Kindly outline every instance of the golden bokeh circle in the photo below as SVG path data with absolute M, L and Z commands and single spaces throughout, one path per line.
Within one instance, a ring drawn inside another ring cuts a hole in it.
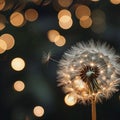
M 14 12 L 10 15 L 10 22 L 13 26 L 17 27 L 21 27 L 24 23 L 25 21 L 23 14 L 19 12 L 16 11 Z
M 0 11 L 4 9 L 6 2 L 5 0 L 0 0 Z
M 7 46 L 7 50 L 10 50 L 12 47 L 13 49 L 13 47 L 15 44 L 15 40 L 13 36 L 10 34 L 6 33 L 2 35 L 1 36 L 0 38 L 6 42 Z
M 41 106 L 35 106 L 33 110 L 34 115 L 37 117 L 42 117 L 44 114 L 44 108 Z
M 59 11 L 58 14 L 58 18 L 59 20 L 62 16 L 66 15 L 70 17 L 71 17 L 71 12 L 70 11 L 66 9 L 63 9 Z
M 25 87 L 24 81 L 23 83 L 21 80 L 19 80 L 15 82 L 13 86 L 16 91 L 19 92 L 23 91 Z
M 23 70 L 25 66 L 25 62 L 22 58 L 18 57 L 14 58 L 11 62 L 11 66 L 15 71 L 19 71 Z
M 90 16 L 91 15 L 91 11 L 89 7 L 85 5 L 81 5 L 77 6 L 77 7 L 75 11 L 75 14 L 78 19 L 80 19 L 84 16 Z
M 55 40 L 55 45 L 59 47 L 61 47 L 65 45 L 66 41 L 65 37 L 61 35 L 60 35 L 56 37 Z
M 0 40 L 0 54 L 4 53 L 6 51 L 7 47 L 7 45 L 5 41 L 1 39 Z
M 26 20 L 27 20 L 31 22 L 32 22 L 38 19 L 38 14 L 37 10 L 30 8 L 31 9 L 27 9 L 25 12 L 25 16 Z
M 50 41 L 51 42 L 55 42 L 55 39 L 57 35 L 58 37 L 59 33 L 58 31 L 53 29 L 54 30 L 49 30 L 47 34 L 48 38 Z

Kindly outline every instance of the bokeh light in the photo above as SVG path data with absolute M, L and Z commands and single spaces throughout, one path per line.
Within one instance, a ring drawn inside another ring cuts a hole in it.
M 0 30 L 3 30 L 6 26 L 6 17 L 2 14 L 0 14 Z
M 60 35 L 58 36 L 56 36 L 55 41 L 55 45 L 59 47 L 64 46 L 66 42 L 66 40 L 64 36 Z
M 41 4 L 42 0 L 31 0 L 34 4 L 39 5 Z
M 7 47 L 7 45 L 5 41 L 0 38 L 0 54 L 4 53 L 6 51 Z
M 75 14 L 78 19 L 80 20 L 84 19 L 84 21 L 86 17 L 86 19 L 91 15 L 91 11 L 89 7 L 85 5 L 81 5 L 77 6 L 77 7 L 75 11 Z
M 14 44 L 15 46 L 15 41 L 14 37 L 10 34 L 6 33 L 6 34 L 1 35 L 0 39 L 4 40 L 6 42 L 7 46 L 7 50 L 11 50 L 9 49 L 13 48 Z
M 37 117 L 42 117 L 44 114 L 44 108 L 41 106 L 35 106 L 33 110 L 34 115 Z
M 88 28 L 91 27 L 92 23 L 92 19 L 89 17 L 85 20 L 80 20 L 80 26 L 84 28 Z
M 18 57 L 14 58 L 11 62 L 11 66 L 15 71 L 19 71 L 23 70 L 25 66 L 25 62 L 22 58 Z
M 18 27 L 20 27 L 24 25 L 25 21 L 23 14 L 19 12 L 13 12 L 10 16 L 10 22 L 13 26 Z
M 25 16 L 26 20 L 30 21 L 31 22 L 32 22 L 38 19 L 38 14 L 37 10 L 30 8 L 32 9 L 27 9 L 25 12 Z
M 6 4 L 5 0 L 0 0 L 0 10 L 4 10 L 3 9 L 5 6 L 5 2 Z
M 116 5 L 120 4 L 120 0 L 110 0 L 111 3 Z
M 0 22 L 0 31 L 4 29 L 6 26 L 5 24 Z
M 66 15 L 67 16 L 71 17 L 71 12 L 70 11 L 66 9 L 63 9 L 59 11 L 58 14 L 58 19 L 62 18 L 61 17 Z
M 24 82 L 20 80 L 19 80 L 15 82 L 13 86 L 14 87 L 14 91 L 15 90 L 18 92 L 20 92 L 24 90 L 25 86 Z
M 76 96 L 75 98 L 74 94 L 67 94 L 64 99 L 64 103 L 65 101 L 66 105 L 71 106 L 75 105 L 77 101 Z
M 58 0 L 58 4 L 63 7 L 66 8 L 67 8 L 72 4 L 73 0 Z
M 53 29 L 54 30 L 49 30 L 47 33 L 48 38 L 50 41 L 51 42 L 55 42 L 55 38 L 59 35 L 60 35 L 58 31 Z
M 59 20 L 59 25 L 62 29 L 66 29 L 66 30 L 71 28 L 73 23 L 73 22 L 72 18 L 66 15 L 62 16 Z

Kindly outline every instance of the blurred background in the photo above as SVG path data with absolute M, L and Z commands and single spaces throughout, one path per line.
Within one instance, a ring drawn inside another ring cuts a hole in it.
M 78 42 L 86 42 L 92 39 L 96 41 L 106 42 L 115 48 L 117 54 L 120 54 L 120 0 L 0 0 L 0 112 L 0 119 L 3 120 L 74 120 L 91 120 L 91 106 L 89 105 L 75 104 L 77 105 L 71 106 L 67 105 L 64 101 L 64 97 L 65 95 L 61 88 L 57 86 L 57 75 L 58 63 L 61 57 L 67 49 Z M 113 97 L 108 100 L 103 100 L 103 103 L 97 103 L 97 120 L 119 120 L 120 110 L 120 97 L 118 91 Z

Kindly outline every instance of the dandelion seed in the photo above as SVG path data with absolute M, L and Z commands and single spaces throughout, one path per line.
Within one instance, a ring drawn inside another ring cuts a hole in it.
M 46 63 L 50 61 L 48 60 L 54 61 L 52 62 L 57 62 L 57 63 L 59 62 L 51 57 L 51 52 L 47 52 L 49 53 L 44 53 L 42 57 L 42 63 Z
M 42 57 L 42 62 L 45 63 L 46 63 L 50 60 L 51 54 L 49 51 L 48 53 L 44 53 Z

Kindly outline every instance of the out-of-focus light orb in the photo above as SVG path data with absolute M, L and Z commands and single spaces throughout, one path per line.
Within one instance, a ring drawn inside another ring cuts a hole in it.
M 6 26 L 4 23 L 0 23 L 0 31 L 4 29 Z
M 58 0 L 58 4 L 63 7 L 66 8 L 67 8 L 72 4 L 73 0 Z
M 11 66 L 15 71 L 19 71 L 23 70 L 25 66 L 25 62 L 22 58 L 18 57 L 14 58 L 11 62 Z
M 37 5 L 40 5 L 42 2 L 42 0 L 30 0 Z
M 64 16 L 60 17 L 59 21 L 63 23 L 68 23 L 70 21 L 71 17 L 67 15 L 62 15 Z
M 63 9 L 59 11 L 58 14 L 58 19 L 62 18 L 61 17 L 66 15 L 67 16 L 71 17 L 71 12 L 70 11 L 66 9 Z
M 35 106 L 33 110 L 34 115 L 37 117 L 42 117 L 44 114 L 44 108 L 41 106 Z
M 75 11 L 75 14 L 78 19 L 85 19 L 86 17 L 86 19 L 91 15 L 91 11 L 89 7 L 85 5 L 81 5 L 77 6 L 77 7 Z
M 73 96 L 75 95 L 70 93 L 66 95 L 64 99 L 65 104 L 69 106 L 72 106 L 76 104 L 77 102 L 77 100 L 75 96 Z
M 70 18 L 65 20 L 64 19 L 63 20 L 61 16 L 61 19 L 59 21 L 59 25 L 61 28 L 66 30 L 71 28 L 73 24 L 73 22 L 72 18 L 68 17 Z M 65 18 L 65 17 L 64 16 L 64 18 Z
M 38 15 L 39 17 L 37 10 L 30 8 L 32 9 L 27 9 L 25 12 L 25 16 L 26 20 L 30 21 L 31 22 L 32 22 L 38 19 Z
M 19 92 L 23 91 L 25 87 L 25 85 L 23 81 L 19 80 L 15 82 L 13 86 L 16 91 Z
M 120 0 L 110 0 L 111 3 L 116 5 L 120 4 Z
M 66 42 L 66 40 L 64 36 L 60 35 L 58 36 L 56 36 L 55 41 L 55 45 L 59 47 L 64 46 Z
M 5 6 L 6 1 L 4 0 L 0 0 L 0 10 L 3 10 Z
M 3 30 L 6 26 L 6 19 L 5 15 L 1 14 L 0 15 L 0 30 Z
M 13 26 L 18 27 L 24 26 L 23 25 L 25 21 L 23 14 L 19 12 L 13 12 L 10 16 L 10 22 Z
M 13 0 L 5 0 L 5 5 L 3 9 L 3 11 L 5 11 L 9 10 L 13 8 L 14 4 L 15 1 Z
M 92 24 L 92 20 L 89 16 L 89 18 L 85 20 L 80 20 L 80 22 L 79 22 L 81 27 L 86 28 L 90 28 Z
M 6 51 L 7 47 L 7 45 L 5 41 L 1 39 L 0 40 L 0 54 L 4 53 Z
M 6 42 L 7 46 L 7 50 L 10 50 L 12 47 L 13 49 L 13 47 L 15 44 L 15 40 L 13 36 L 10 34 L 6 33 L 2 35 L 1 36 L 0 38 Z
M 53 29 L 54 30 L 49 30 L 47 34 L 48 38 L 50 41 L 51 42 L 55 42 L 55 38 L 60 35 L 58 31 Z

